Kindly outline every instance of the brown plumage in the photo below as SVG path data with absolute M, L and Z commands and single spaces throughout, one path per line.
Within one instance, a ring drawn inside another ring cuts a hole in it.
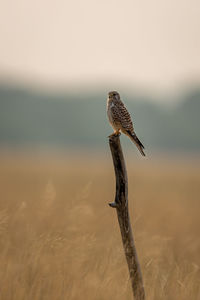
M 135 144 L 142 155 L 145 156 L 145 154 L 143 150 L 144 148 L 143 144 L 140 141 L 136 135 L 134 131 L 133 123 L 132 122 L 131 117 L 128 111 L 121 100 L 120 97 L 119 93 L 115 91 L 113 91 L 108 93 L 107 106 L 107 112 L 110 123 L 114 130 L 114 134 L 119 134 L 120 131 L 127 135 Z

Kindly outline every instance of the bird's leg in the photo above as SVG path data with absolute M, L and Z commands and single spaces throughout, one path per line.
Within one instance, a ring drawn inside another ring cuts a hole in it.
M 120 129 L 118 129 L 113 132 L 115 133 L 113 133 L 107 137 L 109 137 L 109 138 L 113 136 L 118 136 L 122 133 L 120 133 Z

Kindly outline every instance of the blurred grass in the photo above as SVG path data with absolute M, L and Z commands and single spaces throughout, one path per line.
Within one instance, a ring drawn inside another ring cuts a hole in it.
M 92 158 L 83 159 L 64 157 L 59 158 L 19 157 L 3 156 L 0 161 L 0 276 L 0 300 L 18 300 L 95 299 L 99 300 L 116 299 L 131 299 L 131 289 L 115 211 L 106 204 L 114 199 L 115 188 L 113 167 L 110 159 L 100 160 Z M 199 194 L 200 178 L 200 172 L 197 164 L 172 161 L 160 161 L 156 163 L 145 161 L 136 163 L 127 157 L 129 181 L 129 204 L 136 244 L 144 278 L 147 299 L 196 300 L 200 299 L 200 220 L 199 216 L 200 204 Z

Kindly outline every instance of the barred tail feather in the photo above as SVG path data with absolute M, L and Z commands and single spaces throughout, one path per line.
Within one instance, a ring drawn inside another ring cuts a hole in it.
M 135 144 L 139 151 L 140 151 L 141 155 L 145 156 L 145 154 L 143 150 L 144 149 L 145 149 L 143 145 L 138 138 L 135 133 L 133 133 L 127 132 L 128 135 Z

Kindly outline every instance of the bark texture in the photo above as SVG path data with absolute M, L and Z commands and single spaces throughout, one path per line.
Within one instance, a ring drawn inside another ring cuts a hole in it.
M 109 203 L 110 207 L 116 208 L 118 220 L 120 228 L 124 250 L 128 266 L 134 299 L 137 300 L 145 300 L 145 293 L 143 283 L 141 270 L 137 254 L 132 231 L 131 226 L 128 207 L 128 181 L 126 168 L 120 141 L 119 135 L 113 135 L 109 137 L 109 144 L 113 160 L 114 167 L 116 179 L 116 191 L 115 200 L 113 203 Z

